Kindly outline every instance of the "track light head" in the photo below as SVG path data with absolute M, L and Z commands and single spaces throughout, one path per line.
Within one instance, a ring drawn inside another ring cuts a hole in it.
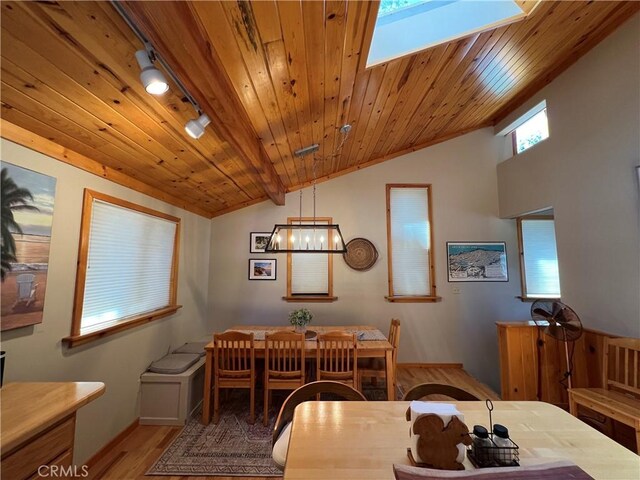
M 140 79 L 146 91 L 151 94 L 156 95 L 161 95 L 167 92 L 169 88 L 169 84 L 164 74 L 153 65 L 148 50 L 138 50 L 135 55 L 138 63 L 141 69 Z
M 195 139 L 199 139 L 204 133 L 206 126 L 210 124 L 211 122 L 210 118 L 205 114 L 203 113 L 196 119 L 189 120 L 185 125 L 185 130 L 191 137 Z

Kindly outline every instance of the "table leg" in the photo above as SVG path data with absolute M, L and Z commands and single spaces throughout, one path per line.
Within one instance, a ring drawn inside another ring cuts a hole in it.
M 387 397 L 389 401 L 395 401 L 395 387 L 394 389 L 395 381 L 395 372 L 393 368 L 393 364 L 392 357 L 393 353 L 391 349 L 385 352 L 386 373 L 387 393 Z
M 211 391 L 212 385 L 211 385 L 213 365 L 213 351 L 207 348 L 206 353 L 205 371 L 204 388 L 204 396 L 203 400 L 202 421 L 203 425 L 208 425 L 210 423 L 211 397 Z

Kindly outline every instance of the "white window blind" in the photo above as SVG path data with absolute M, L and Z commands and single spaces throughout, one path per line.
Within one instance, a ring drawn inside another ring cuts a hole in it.
M 93 199 L 86 275 L 80 333 L 84 334 L 110 326 L 136 315 L 154 311 L 169 306 L 171 299 L 171 288 L 172 266 L 177 225 L 175 222 L 105 202 L 101 200 Z
M 553 219 L 544 219 L 528 220 L 522 219 L 521 224 L 521 229 L 526 291 L 526 297 L 560 297 L 560 286 L 555 231 Z
M 297 254 L 292 254 L 291 277 L 291 292 L 293 295 L 308 294 L 319 294 L 324 295 L 328 294 L 328 254 Z
M 313 254 L 309 253 L 299 254 L 293 253 L 291 256 L 291 295 L 327 295 L 329 292 L 329 259 L 328 254 Z M 317 220 L 317 224 L 326 224 L 329 222 Z M 302 224 L 310 224 L 313 222 L 302 222 Z
M 393 296 L 420 296 L 429 295 L 431 291 L 430 266 L 429 256 L 430 252 L 430 231 L 428 207 L 428 191 L 426 187 L 411 188 L 407 187 L 390 188 L 389 206 L 390 210 L 389 218 L 391 230 L 392 260 L 392 272 Z

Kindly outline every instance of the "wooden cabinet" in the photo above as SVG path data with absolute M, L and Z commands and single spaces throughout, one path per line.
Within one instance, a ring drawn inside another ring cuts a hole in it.
M 68 467 L 72 466 L 76 410 L 104 393 L 104 383 L 82 383 L 15 383 L 6 385 L 0 390 L 1 400 L 1 417 L 0 450 L 2 457 L 0 468 L 2 478 L 14 480 L 41 478 L 37 473 L 40 468 L 55 466 Z
M 562 382 L 566 368 L 564 343 L 544 334 L 543 327 L 538 327 L 532 322 L 521 322 L 517 323 L 497 322 L 501 374 L 501 395 L 504 400 L 537 400 L 538 390 L 542 393 L 540 400 L 564 407 L 568 406 L 568 396 Z M 573 365 L 572 383 L 574 387 L 593 387 L 597 388 L 602 386 L 602 358 L 606 334 L 585 328 L 583 334 L 573 345 L 569 343 L 569 352 L 573 349 L 572 361 Z
M 537 400 L 538 378 L 540 378 L 541 400 L 568 410 L 568 397 L 565 387 L 560 383 L 566 370 L 564 344 L 543 333 L 542 327 L 538 327 L 532 322 L 498 322 L 497 326 L 501 371 L 501 395 L 503 400 L 521 400 L 532 401 Z M 573 364 L 572 385 L 576 388 L 603 388 L 603 359 L 606 337 L 615 338 L 616 336 L 585 328 L 583 334 L 575 343 L 572 360 Z M 589 409 L 582 408 L 579 418 L 619 443 L 635 451 L 635 432 L 632 428 Z

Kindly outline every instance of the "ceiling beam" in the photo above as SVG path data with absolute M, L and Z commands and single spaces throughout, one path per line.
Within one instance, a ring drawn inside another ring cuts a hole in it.
M 227 142 L 232 146 L 265 193 L 277 205 L 284 205 L 285 188 L 250 121 L 246 112 L 236 94 L 232 84 L 218 55 L 210 43 L 199 19 L 187 1 L 149 2 L 123 1 L 119 3 L 140 30 L 164 59 L 212 121 L 211 125 L 222 140 Z

